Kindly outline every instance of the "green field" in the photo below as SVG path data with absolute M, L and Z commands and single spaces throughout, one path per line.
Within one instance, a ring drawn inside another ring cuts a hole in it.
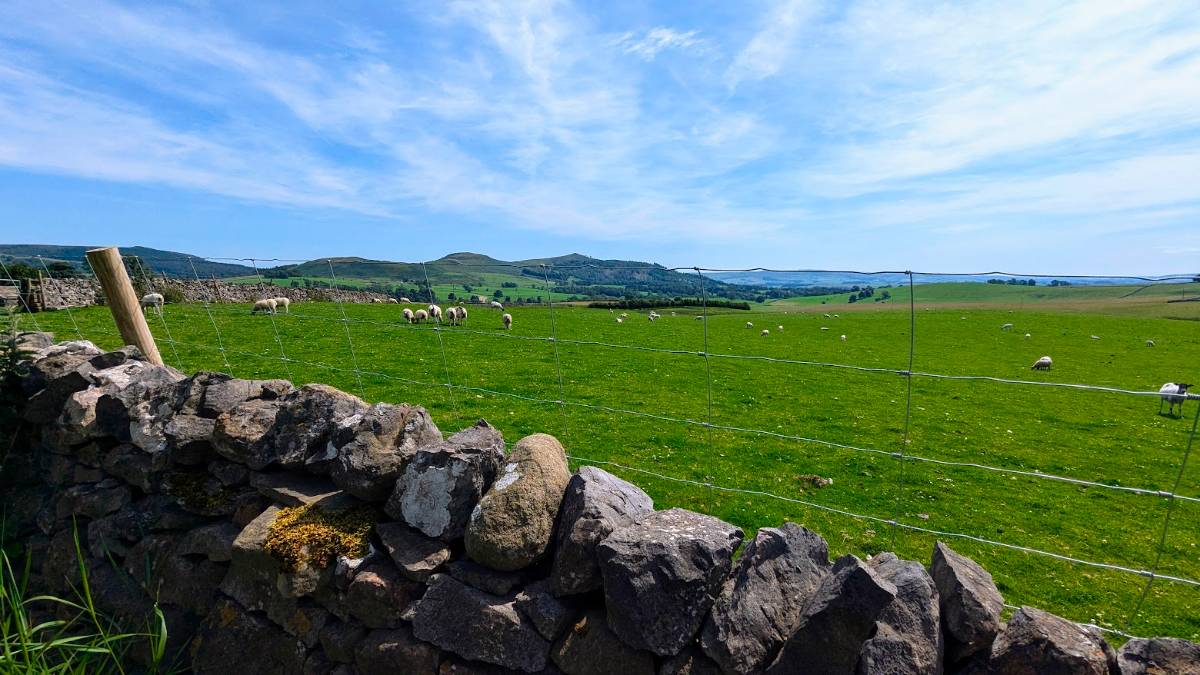
M 433 291 L 439 299 L 445 299 L 452 293 L 459 298 L 482 295 L 491 300 L 495 291 L 500 290 L 504 295 L 513 299 L 523 299 L 530 300 L 541 297 L 544 302 L 547 294 L 545 284 L 526 277 L 491 273 L 480 273 L 476 275 L 481 283 L 471 284 L 472 290 L 469 294 L 461 284 L 439 283 L 432 284 Z M 265 282 L 280 287 L 290 287 L 294 281 L 302 284 L 306 281 L 328 284 L 332 283 L 330 277 L 295 277 L 272 279 L 266 279 L 255 276 L 224 278 L 226 283 L 257 285 Z M 367 289 L 373 285 L 386 287 L 397 285 L 396 279 L 386 278 L 373 278 L 337 277 L 337 286 L 344 289 Z M 571 297 L 570 294 L 552 290 L 554 302 L 564 301 Z M 501 286 L 505 282 L 518 284 L 515 288 Z M 401 284 L 402 287 L 411 288 L 413 284 Z
M 243 305 L 213 306 L 211 322 L 203 306 L 171 306 L 151 323 L 167 361 L 185 371 L 227 369 L 217 348 L 219 331 L 233 375 L 246 378 L 281 377 L 332 384 L 372 400 L 425 404 L 443 431 L 452 432 L 482 417 L 499 427 L 510 442 L 537 430 L 557 434 L 579 464 L 601 460 L 608 469 L 646 488 L 659 507 L 680 506 L 716 515 L 750 530 L 793 519 L 825 535 L 834 553 L 871 554 L 886 550 L 927 562 L 935 536 L 822 510 L 818 505 L 943 532 L 958 533 L 1136 569 L 1152 566 L 1168 502 L 1166 498 L 967 467 L 913 461 L 899 462 L 906 417 L 906 379 L 902 375 L 729 357 L 740 355 L 895 369 L 907 368 L 910 318 L 906 296 L 894 289 L 892 303 L 822 304 L 809 298 L 771 303 L 751 312 L 716 312 L 707 323 L 713 424 L 770 433 L 715 429 L 675 420 L 705 421 L 709 413 L 704 324 L 685 311 L 651 323 L 636 311 L 621 325 L 609 311 L 577 307 L 515 308 L 512 333 L 501 331 L 499 312 L 473 307 L 466 329 L 401 325 L 396 305 L 347 305 L 349 341 L 335 303 L 293 304 L 291 315 L 251 316 Z M 1033 289 L 979 285 L 960 289 L 917 286 L 915 371 L 1154 390 L 1167 381 L 1200 382 L 1200 323 L 1200 303 L 1167 304 L 1159 288 L 1126 296 L 1134 289 Z M 1198 405 L 1189 401 L 1182 418 L 1158 415 L 1159 399 L 1061 388 L 913 377 L 911 428 L 906 454 L 942 461 L 967 462 L 1155 490 L 1172 489 Z M 1122 630 L 1147 581 L 1142 577 L 949 537 L 945 541 L 989 568 L 1009 603 L 1037 605 L 1073 619 Z M 1200 588 L 1158 580 L 1130 632 L 1200 639 Z M 1200 580 L 1200 503 L 1177 500 L 1160 573 Z M 73 311 L 82 334 L 105 348 L 120 345 L 106 308 Z M 67 312 L 30 316 L 65 339 L 76 334 Z M 1178 494 L 1200 498 L 1200 457 L 1192 457 Z M 552 404 L 560 395 L 554 343 L 540 339 L 550 335 L 554 321 L 564 400 L 612 410 Z M 1054 371 L 1031 371 L 1028 366 L 1045 353 L 1054 357 Z M 691 352 L 679 354 L 575 343 L 571 340 Z M 820 490 L 800 479 L 811 473 L 834 481 Z M 1055 297 L 1007 296 L 1015 291 L 1055 292 Z M 798 436 L 859 448 L 851 449 L 780 437 Z M 704 483 L 773 495 L 715 490 Z M 642 471 L 690 481 L 675 482 Z

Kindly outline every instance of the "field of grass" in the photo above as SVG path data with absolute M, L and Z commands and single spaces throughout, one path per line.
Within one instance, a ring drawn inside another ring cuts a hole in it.
M 1137 569 L 1153 565 L 1168 499 L 961 466 L 898 459 L 905 427 L 906 380 L 902 375 L 729 357 L 740 355 L 895 369 L 908 367 L 909 319 L 906 296 L 893 302 L 827 306 L 779 302 L 748 312 L 715 312 L 707 323 L 713 424 L 770 433 L 750 433 L 662 419 L 705 421 L 709 412 L 703 323 L 683 311 L 652 323 L 635 311 L 620 325 L 609 311 L 575 307 L 515 308 L 512 333 L 501 331 L 498 311 L 473 309 L 466 329 L 400 325 L 396 306 L 348 305 L 350 341 L 334 303 L 293 304 L 291 315 L 253 316 L 241 305 L 214 306 L 212 322 L 202 306 L 171 306 L 151 324 L 166 360 L 186 371 L 227 370 L 216 347 L 218 330 L 234 375 L 246 378 L 279 377 L 334 385 L 372 400 L 424 404 L 444 432 L 452 432 L 484 417 L 501 429 L 510 443 L 540 430 L 558 435 L 578 463 L 597 462 L 648 490 L 659 507 L 680 506 L 716 515 L 748 530 L 794 520 L 826 536 L 834 553 L 872 554 L 887 550 L 928 562 L 935 536 L 823 510 L 820 506 Z M 1155 490 L 1173 488 L 1198 404 L 1190 401 L 1182 418 L 1158 415 L 1159 399 L 1049 387 L 915 377 L 913 381 L 909 455 L 950 462 L 967 462 Z M 1167 381 L 1200 381 L 1200 333 L 1195 322 L 1154 316 L 1149 307 L 1126 313 L 1111 296 L 1103 306 L 1068 294 L 1063 308 L 1054 300 L 933 299 L 932 287 L 917 286 L 915 371 L 1154 390 Z M 1123 629 L 1147 581 L 1142 576 L 1072 563 L 959 538 L 942 538 L 992 571 L 1008 603 L 1036 605 L 1076 620 Z M 1158 580 L 1130 632 L 1200 639 L 1200 588 Z M 1200 580 L 1200 503 L 1177 500 L 1160 573 Z M 105 348 L 121 343 L 105 307 L 72 312 L 82 334 Z M 61 311 L 31 317 L 65 339 L 75 334 L 69 315 Z M 1178 494 L 1200 497 L 1200 455 L 1188 465 Z M 564 400 L 606 409 L 549 403 L 560 396 L 554 343 L 540 339 L 550 335 L 554 322 Z M 569 339 L 686 352 L 679 354 L 569 343 Z M 1028 366 L 1045 353 L 1054 357 L 1054 371 L 1031 371 Z M 818 490 L 800 478 L 811 473 L 834 481 Z M 712 489 L 704 483 L 784 497 Z M 644 471 L 695 482 L 683 483 L 648 475 Z M 352 341 L 362 386 L 349 353 Z M 778 435 L 832 442 L 833 446 Z
M 470 293 L 466 292 L 461 284 L 433 284 L 432 287 L 438 298 L 444 301 L 452 292 L 458 298 L 481 295 L 492 299 L 494 291 L 499 290 L 512 299 L 525 299 L 530 300 L 540 297 L 544 300 L 546 296 L 545 284 L 526 277 L 489 273 L 477 274 L 484 282 L 481 284 L 474 284 Z M 288 287 L 295 281 L 302 283 L 306 280 L 327 284 L 331 283 L 330 277 L 294 277 L 274 279 L 265 279 L 254 276 L 224 278 L 226 283 L 257 285 L 266 282 L 281 287 Z M 339 287 L 349 289 L 365 289 L 373 285 L 392 286 L 397 285 L 396 279 L 386 278 L 371 278 L 339 277 L 336 282 Z M 571 297 L 570 294 L 552 291 L 554 302 L 564 301 Z M 517 283 L 516 288 L 502 286 L 504 282 Z M 410 288 L 414 284 L 404 283 L 399 285 Z

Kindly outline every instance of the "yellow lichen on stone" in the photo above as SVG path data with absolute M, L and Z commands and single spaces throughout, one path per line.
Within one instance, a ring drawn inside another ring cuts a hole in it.
M 337 511 L 328 511 L 308 505 L 282 509 L 269 527 L 265 547 L 267 552 L 281 562 L 287 570 L 294 571 L 304 566 L 319 568 L 327 567 L 340 555 L 352 558 L 361 557 L 367 553 L 369 535 L 375 523 L 375 512 L 369 507 L 358 507 Z

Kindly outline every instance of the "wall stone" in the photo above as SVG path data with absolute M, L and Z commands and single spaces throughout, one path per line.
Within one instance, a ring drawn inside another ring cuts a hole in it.
M 177 669 L 201 673 L 568 673 L 1095 673 L 1194 672 L 1200 644 L 1168 639 L 1134 640 L 1117 654 L 1096 631 L 1035 609 L 1022 607 L 1005 625 L 993 610 L 1002 599 L 984 569 L 939 543 L 929 573 L 926 565 L 883 554 L 865 562 L 847 555 L 830 568 L 823 539 L 795 524 L 763 529 L 732 562 L 743 532 L 714 518 L 676 509 L 656 511 L 641 490 L 595 468 L 561 476 L 561 445 L 544 434 L 521 440 L 507 457 L 501 433 L 483 421 L 446 439 L 420 407 L 372 407 L 333 389 L 296 388 L 282 381 L 247 382 L 216 373 L 183 374 L 146 364 L 135 348 L 105 354 L 86 341 L 55 344 L 44 335 L 26 335 L 24 424 L 0 480 L 10 531 L 36 557 L 29 591 L 65 593 L 80 580 L 74 540 L 78 537 L 96 601 L 106 614 L 136 627 L 157 601 L 168 622 Z M 534 524 L 524 554 L 496 560 L 487 546 L 476 561 L 463 537 L 489 540 L 492 521 L 507 531 L 523 519 Z M 450 526 L 431 528 L 428 517 L 395 505 L 423 500 L 440 505 Z M 534 500 L 511 500 L 516 475 L 542 475 Z M 554 450 L 534 463 L 532 447 Z M 466 520 L 481 502 L 483 515 Z
M 293 302 L 336 301 L 347 303 L 367 303 L 386 302 L 390 296 L 370 291 L 350 289 L 325 289 L 281 287 L 268 284 L 234 284 L 213 280 L 162 279 L 156 278 L 146 286 L 153 292 L 165 293 L 167 289 L 178 291 L 187 303 L 251 303 L 264 297 L 286 297 Z M 98 281 L 92 278 L 44 278 L 45 308 L 50 309 L 59 309 L 91 306 L 103 303 L 103 294 Z

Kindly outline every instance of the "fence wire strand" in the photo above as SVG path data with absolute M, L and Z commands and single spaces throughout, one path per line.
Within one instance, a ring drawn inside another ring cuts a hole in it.
M 340 296 L 338 284 L 335 272 L 331 261 L 327 260 L 329 266 L 330 276 L 333 287 L 333 294 L 338 306 L 339 311 L 341 315 L 352 364 L 356 379 L 358 396 L 365 399 L 365 395 L 359 366 L 352 338 L 348 319 Z
M 183 363 L 176 347 L 176 343 L 171 333 L 168 325 L 165 319 L 165 315 L 162 305 L 156 305 L 156 312 L 162 325 L 164 334 L 173 356 L 177 367 L 180 371 L 184 370 Z M 139 273 L 147 285 L 151 292 L 157 292 L 155 283 L 145 264 L 139 256 L 128 256 L 134 262 Z M 141 297 L 138 301 L 142 312 L 145 313 L 145 308 L 141 302 Z
M 85 339 L 74 316 L 69 304 L 64 304 L 64 308 L 79 340 Z M 46 279 L 41 286 L 44 298 L 45 292 L 45 284 L 53 279 L 53 277 L 43 257 L 39 255 L 36 257 L 46 274 Z
M 202 300 L 205 311 L 214 331 L 222 361 L 228 373 L 232 375 L 232 367 L 227 357 L 223 338 L 212 312 L 211 305 L 205 296 L 202 296 Z M 189 265 L 198 284 L 203 285 L 193 259 L 190 255 L 188 259 Z M 213 284 L 220 300 L 220 292 L 219 285 Z
M 294 380 L 290 367 L 288 366 L 289 360 L 285 352 L 283 342 L 275 320 L 275 314 L 273 309 L 268 309 L 267 313 L 280 354 L 279 360 L 283 363 L 289 380 Z M 251 259 L 250 261 L 259 280 L 259 290 L 265 300 L 267 296 L 265 285 L 265 278 L 260 271 L 257 264 L 257 260 Z
M 893 520 L 898 522 L 901 514 L 905 485 L 906 455 L 910 441 L 910 430 L 912 414 L 913 384 L 912 372 L 914 365 L 916 338 L 916 322 L 915 297 L 911 271 L 908 275 L 910 303 L 910 317 L 909 344 L 907 366 L 907 371 L 905 375 L 906 392 L 905 401 L 905 414 L 898 469 L 898 481 Z M 891 529 L 891 547 L 895 549 L 898 528 L 894 525 Z
M 12 277 L 9 268 L 4 262 L 2 257 L 0 257 L 0 269 L 2 269 L 7 280 L 13 283 L 17 291 L 19 305 L 24 306 L 26 314 L 30 317 L 37 332 L 43 332 L 42 328 L 36 317 L 36 313 L 30 308 L 21 290 L 20 282 Z
M 565 440 L 567 436 L 568 423 L 565 403 L 565 388 L 557 336 L 557 324 L 550 284 L 549 266 L 542 265 L 549 309 L 551 332 L 550 338 L 553 348 L 558 385 L 558 407 L 560 411 L 562 423 L 562 432 Z
M 455 412 L 455 416 L 461 421 L 462 417 L 457 398 L 454 394 L 454 386 L 452 382 L 451 374 L 441 328 L 441 321 L 440 317 L 429 316 L 431 320 L 436 320 L 437 324 L 433 329 L 435 333 L 441 354 L 446 379 L 445 390 Z M 425 279 L 427 291 L 431 308 L 436 306 L 436 299 L 425 264 L 421 262 L 421 269 Z

